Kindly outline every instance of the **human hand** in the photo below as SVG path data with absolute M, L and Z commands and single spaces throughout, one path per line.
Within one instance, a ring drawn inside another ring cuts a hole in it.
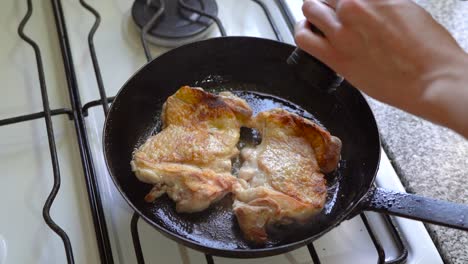
M 298 46 L 329 66 L 355 86 L 374 98 L 393 105 L 436 122 L 451 126 L 440 112 L 448 111 L 439 105 L 440 97 L 452 92 L 465 96 L 464 105 L 468 105 L 466 89 L 460 91 L 459 84 L 467 86 L 465 74 L 468 68 L 468 57 L 446 30 L 440 25 L 423 9 L 409 0 L 331 0 L 324 2 L 317 0 L 305 0 L 303 7 L 303 12 L 307 20 L 303 21 L 297 26 L 295 39 Z M 314 25 L 323 32 L 323 36 L 313 33 L 308 22 Z M 445 98 L 446 103 L 450 104 L 452 98 Z M 454 109 L 460 113 L 459 109 Z

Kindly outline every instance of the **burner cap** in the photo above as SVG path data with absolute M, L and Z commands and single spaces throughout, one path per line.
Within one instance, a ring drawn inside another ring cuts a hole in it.
M 154 44 L 169 47 L 175 47 L 202 39 L 211 31 L 213 23 L 212 19 L 194 12 L 185 9 L 180 6 L 178 0 L 164 0 L 165 9 L 162 15 L 156 22 L 152 29 L 148 33 L 147 40 Z M 132 10 L 132 15 L 136 24 L 141 30 L 144 26 L 159 9 L 159 1 L 152 1 L 155 3 L 148 4 L 146 0 L 136 0 L 133 5 Z M 186 4 L 192 7 L 217 17 L 218 8 L 215 0 L 185 0 Z

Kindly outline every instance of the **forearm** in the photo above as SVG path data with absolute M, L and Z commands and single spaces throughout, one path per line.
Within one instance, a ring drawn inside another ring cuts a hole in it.
M 468 139 L 468 55 L 464 54 L 457 58 L 458 61 L 453 63 L 450 68 L 444 69 L 439 72 L 434 74 L 433 78 L 427 84 L 421 97 L 421 105 L 420 109 L 416 109 L 412 112 L 436 123 L 438 123 L 454 130 Z
M 400 87 L 394 89 L 386 95 L 379 90 L 366 89 L 374 93 L 370 95 L 376 99 L 404 110 L 408 112 L 449 128 L 457 132 L 468 139 L 468 54 L 460 49 L 451 49 L 445 58 L 436 59 L 424 70 L 408 79 L 406 83 L 402 83 Z M 391 84 L 393 82 L 386 79 L 386 82 Z

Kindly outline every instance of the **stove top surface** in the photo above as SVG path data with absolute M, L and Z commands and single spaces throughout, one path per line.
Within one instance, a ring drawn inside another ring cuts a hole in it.
M 67 233 L 72 246 L 75 263 L 96 263 L 102 260 L 99 249 L 100 243 L 96 238 L 89 188 L 89 170 L 93 168 L 105 219 L 112 260 L 116 263 L 134 263 L 143 257 L 146 263 L 203 263 L 207 261 L 205 255 L 169 240 L 143 221 L 138 221 L 115 187 L 104 164 L 101 141 L 104 112 L 99 106 L 102 87 L 106 96 L 113 96 L 133 73 L 147 61 L 140 40 L 140 33 L 131 17 L 132 1 L 109 0 L 90 3 L 102 19 L 92 41 L 96 54 L 90 53 L 88 35 L 94 21 L 92 16 L 78 1 L 54 0 L 62 5 L 75 73 L 75 85 L 80 92 L 73 95 L 80 97 L 82 120 L 80 133 L 86 133 L 90 160 L 83 160 L 83 138 L 77 137 L 76 98 L 70 97 L 68 88 L 73 79 L 69 71 L 64 70 L 60 45 L 57 36 L 53 5 L 42 2 L 33 2 L 32 15 L 25 28 L 25 33 L 37 43 L 44 66 L 45 85 L 47 89 L 60 175 L 53 171 L 45 123 L 38 71 L 33 49 L 17 36 L 17 27 L 28 9 L 27 1 L 4 1 L 0 10 L 2 21 L 1 25 L 0 74 L 5 86 L 0 102 L 0 165 L 4 176 L 0 178 L 1 207 L 7 212 L 0 220 L 0 263 L 63 263 L 67 260 L 62 240 L 43 222 L 42 210 L 53 185 L 54 175 L 60 177 L 61 185 L 51 209 L 52 219 Z M 361 263 L 376 263 L 378 258 L 393 259 L 405 256 L 392 232 L 386 217 L 373 213 L 366 213 L 343 223 L 309 246 L 278 256 L 252 260 L 242 260 L 207 256 L 215 263 L 313 263 L 348 263 L 350 258 Z M 277 4 L 284 1 L 249 1 L 223 0 L 217 2 L 219 15 L 228 35 L 247 35 L 276 39 L 279 34 L 283 41 L 292 44 L 291 24 L 284 20 L 285 13 L 296 19 L 300 16 L 301 0 L 288 0 L 286 12 Z M 442 263 L 423 225 L 419 222 L 398 218 L 392 218 L 407 244 L 408 263 Z M 377 180 L 378 185 L 399 190 L 404 190 L 384 152 Z M 149 44 L 149 51 L 154 58 L 169 49 Z M 142 250 L 140 256 L 133 240 L 137 233 Z M 218 30 L 208 32 L 206 37 L 220 36 Z M 31 113 L 35 114 L 15 119 L 4 119 Z M 276 29 L 271 26 L 268 17 L 273 18 Z M 267 13 L 258 2 L 268 9 Z M 99 67 L 95 72 L 96 61 Z

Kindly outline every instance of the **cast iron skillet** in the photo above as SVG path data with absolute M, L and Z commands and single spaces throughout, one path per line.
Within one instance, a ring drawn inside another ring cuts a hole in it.
M 380 141 L 375 119 L 366 101 L 359 91 L 345 81 L 331 94 L 312 89 L 296 77 L 293 69 L 284 62 L 295 48 L 290 45 L 270 40 L 247 37 L 223 37 L 194 43 L 169 51 L 141 68 L 121 89 L 112 105 L 106 120 L 104 130 L 104 151 L 108 169 L 117 187 L 130 206 L 146 221 L 168 237 L 195 249 L 214 255 L 243 258 L 269 256 L 293 250 L 316 239 L 343 221 L 365 210 L 377 211 L 461 229 L 468 230 L 468 206 L 440 201 L 409 194 L 398 193 L 373 187 L 373 182 L 378 168 L 380 152 Z M 139 182 L 130 169 L 130 163 L 133 150 L 145 141 L 147 137 L 155 132 L 159 124 L 159 113 L 165 100 L 183 85 L 201 86 L 209 91 L 233 88 L 242 96 L 259 96 L 263 93 L 274 95 L 294 103 L 284 103 L 292 107 L 296 104 L 313 115 L 327 129 L 343 141 L 342 160 L 336 173 L 327 176 L 330 186 L 328 201 L 324 210 L 307 224 L 288 227 L 277 227 L 273 232 L 272 239 L 265 247 L 257 247 L 249 244 L 243 239 L 235 219 L 230 210 L 230 196 L 203 212 L 194 214 L 177 214 L 173 203 L 165 195 L 154 203 L 146 203 L 143 198 L 152 186 Z

